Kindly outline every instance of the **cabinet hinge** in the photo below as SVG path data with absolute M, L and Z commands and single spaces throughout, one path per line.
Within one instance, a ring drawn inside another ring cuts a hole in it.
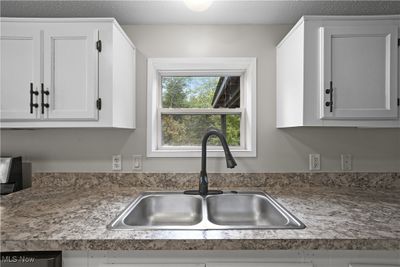
M 96 102 L 96 106 L 98 110 L 101 110 L 102 106 L 102 99 L 100 98 L 98 98 Z
M 400 46 L 400 37 L 398 40 L 398 46 Z
M 98 51 L 99 52 L 103 51 L 102 50 L 102 44 L 101 40 L 98 40 L 96 43 L 96 48 Z
M 397 101 L 397 106 L 400 106 L 400 98 L 398 98 Z

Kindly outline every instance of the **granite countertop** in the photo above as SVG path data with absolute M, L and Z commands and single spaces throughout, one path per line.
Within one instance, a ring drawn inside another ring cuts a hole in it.
M 1 251 L 26 250 L 189 250 L 195 249 L 204 250 L 277 249 L 383 249 L 387 250 L 400 249 L 400 191 L 397 187 L 393 189 L 318 186 L 256 187 L 234 188 L 234 190 L 254 190 L 267 192 L 305 224 L 308 228 L 300 230 L 249 230 L 167 231 L 163 230 L 145 231 L 113 231 L 105 228 L 141 191 L 166 191 L 165 189 L 149 186 L 140 187 L 115 184 L 100 184 L 82 184 L 78 186 L 54 186 L 46 184 L 21 191 L 1 198 Z

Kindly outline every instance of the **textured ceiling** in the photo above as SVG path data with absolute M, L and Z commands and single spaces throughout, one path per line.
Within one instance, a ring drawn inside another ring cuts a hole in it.
M 273 1 L 265 0 L 247 1 L 233 0 L 215 1 L 208 11 L 201 13 L 196 13 L 189 10 L 184 6 L 183 1 L 173 0 L 154 1 L 150 0 L 100 1 L 89 0 L 83 1 L 22 1 L 18 0 L 10 1 L 1 0 L 1 16 L 10 17 L 114 17 L 122 24 L 294 24 L 302 15 L 371 15 L 400 14 L 400 1 L 333 1 L 329 0 L 321 1 L 309 0 L 287 1 Z

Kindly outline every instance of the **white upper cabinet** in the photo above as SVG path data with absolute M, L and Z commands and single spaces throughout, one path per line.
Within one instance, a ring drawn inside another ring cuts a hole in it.
M 1 51 L 1 72 L 0 76 L 1 82 L 1 99 L 0 114 L 2 120 L 32 120 L 38 118 L 40 75 L 40 62 L 39 58 L 40 52 L 40 31 L 30 27 L 20 27 L 20 25 L 10 25 L 10 27 L 1 27 L 0 47 Z
M 399 95 L 398 79 L 400 75 L 398 65 L 399 57 L 398 46 L 400 22 L 400 16 L 348 17 L 317 17 L 311 16 L 302 18 L 291 31 L 277 47 L 277 127 L 320 126 L 379 127 L 400 127 L 398 99 Z
M 114 19 L 21 19 L 1 18 L 1 105 L 0 115 L 2 128 L 53 128 L 74 127 L 135 128 L 135 47 Z
M 98 97 L 98 52 L 95 45 L 98 40 L 99 32 L 97 28 L 89 27 L 83 27 L 86 25 L 67 25 L 59 26 L 49 25 L 44 31 L 43 45 L 44 57 L 44 89 L 46 93 L 44 102 L 47 104 L 44 110 L 45 117 L 49 119 L 60 120 L 97 120 L 98 116 L 98 111 L 96 107 L 96 101 Z
M 364 119 L 387 118 L 397 118 L 397 48 L 398 25 L 384 25 L 382 26 L 326 26 L 320 28 L 321 41 L 321 89 L 322 93 L 321 118 L 326 119 Z

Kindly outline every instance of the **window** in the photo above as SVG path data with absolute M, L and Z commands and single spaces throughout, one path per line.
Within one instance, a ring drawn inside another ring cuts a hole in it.
M 148 60 L 148 113 L 147 156 L 152 157 L 200 157 L 202 137 L 208 128 L 217 128 L 225 134 L 228 144 L 234 156 L 245 157 L 256 156 L 255 120 L 256 62 L 255 58 L 153 58 Z M 218 137 L 211 137 L 208 143 L 208 155 L 214 157 L 224 156 Z

